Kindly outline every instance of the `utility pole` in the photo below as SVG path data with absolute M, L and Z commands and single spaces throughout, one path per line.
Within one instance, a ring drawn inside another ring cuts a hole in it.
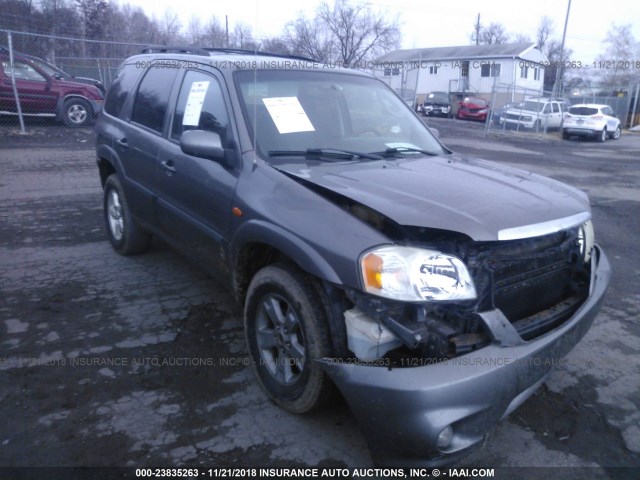
M 571 0 L 568 0 L 567 12 L 566 14 L 563 33 L 561 45 L 560 57 L 560 61 L 558 66 L 556 66 L 556 76 L 553 88 L 552 96 L 556 97 L 558 93 L 560 80 L 561 80 L 561 73 L 563 73 L 564 50 L 566 34 L 571 4 Z
M 477 20 L 477 22 L 475 26 L 475 44 L 478 45 L 479 45 L 480 35 L 480 13 L 478 13 Z
M 225 15 L 225 44 L 226 48 L 229 48 L 229 36 L 228 19 L 228 15 Z

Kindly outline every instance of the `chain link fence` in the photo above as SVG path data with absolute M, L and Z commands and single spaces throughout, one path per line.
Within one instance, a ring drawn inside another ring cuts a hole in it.
M 508 84 L 495 83 L 493 87 L 490 100 L 491 110 L 486 125 L 486 132 L 527 137 L 545 138 L 549 135 L 558 136 L 562 127 L 564 114 L 571 105 L 586 103 L 609 105 L 620 120 L 623 127 L 630 127 L 636 124 L 633 113 L 637 105 L 637 93 L 640 85 L 595 85 L 577 88 L 568 88 L 555 96 L 549 91 L 528 89 Z
M 151 45 L 120 42 L 95 41 L 66 37 L 0 30 L 0 126 L 19 127 L 23 132 L 31 126 L 45 121 L 59 123 L 72 127 L 91 126 L 102 105 L 104 94 L 115 77 L 120 64 L 128 57 Z

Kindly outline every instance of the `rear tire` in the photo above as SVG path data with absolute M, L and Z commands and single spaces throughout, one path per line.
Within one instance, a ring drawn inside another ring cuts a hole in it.
M 130 255 L 145 252 L 149 247 L 151 239 L 151 235 L 139 227 L 131 213 L 120 182 L 117 174 L 112 174 L 107 179 L 104 186 L 104 215 L 106 228 L 109 240 L 115 251 L 122 255 Z
M 271 399 L 283 408 L 293 413 L 305 413 L 321 406 L 330 398 L 334 390 L 332 383 L 317 360 L 331 355 L 332 351 L 326 310 L 320 300 L 312 278 L 288 265 L 274 264 L 261 269 L 253 278 L 248 289 L 245 305 L 244 321 L 246 340 L 254 371 L 262 388 Z
M 597 140 L 599 143 L 603 143 L 606 141 L 607 137 L 607 133 L 606 128 L 602 128 L 604 129 L 602 131 L 598 133 Z
M 620 125 L 618 125 L 615 131 L 609 134 L 609 138 L 614 139 L 616 140 L 620 138 L 621 134 L 621 129 Z
M 562 137 L 564 140 L 568 140 L 570 137 L 570 136 L 564 128 L 562 131 Z

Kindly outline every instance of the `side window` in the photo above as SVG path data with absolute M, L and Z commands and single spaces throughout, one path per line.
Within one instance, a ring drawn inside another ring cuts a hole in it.
M 219 82 L 212 76 L 198 71 L 188 71 L 185 75 L 180 91 L 172 123 L 171 137 L 178 140 L 184 131 L 192 129 L 206 130 L 218 133 L 222 140 L 224 146 L 226 142 L 226 136 L 229 120 Z
M 561 111 L 560 110 L 558 103 L 553 102 L 552 105 L 553 113 L 557 113 Z
M 119 116 L 128 94 L 132 91 L 141 71 L 140 69 L 133 64 L 124 65 L 120 70 L 105 99 L 104 108 L 107 113 L 114 116 Z
M 141 82 L 136 95 L 131 120 L 161 133 L 170 95 L 174 81 L 179 69 L 173 68 L 151 67 L 146 74 Z
M 2 67 L 8 77 L 13 73 L 13 76 L 17 79 L 39 81 L 44 82 L 47 80 L 30 65 L 26 63 L 16 60 L 14 60 L 14 67 L 12 71 L 9 61 L 3 61 Z

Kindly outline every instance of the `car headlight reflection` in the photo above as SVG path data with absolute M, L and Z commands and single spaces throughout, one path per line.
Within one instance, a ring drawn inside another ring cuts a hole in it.
M 468 270 L 462 261 L 455 257 L 438 251 L 404 246 L 383 246 L 365 253 L 361 256 L 360 265 L 365 291 L 380 296 L 401 301 L 436 301 L 469 300 L 476 298 L 476 290 Z

